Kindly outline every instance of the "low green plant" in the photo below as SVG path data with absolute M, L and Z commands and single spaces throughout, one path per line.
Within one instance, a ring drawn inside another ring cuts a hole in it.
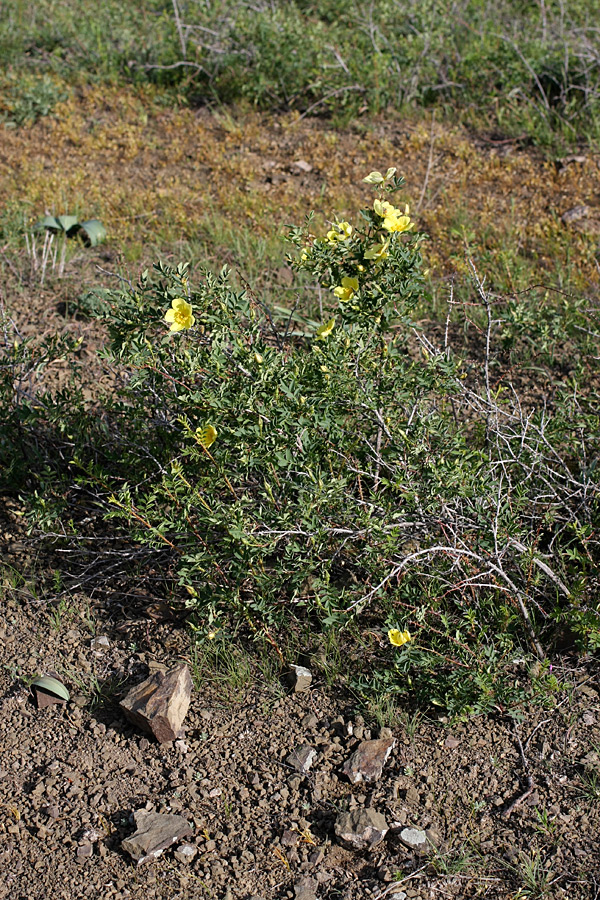
M 316 233 L 310 217 L 303 228 L 290 228 L 291 264 L 325 290 L 322 321 L 311 321 L 269 309 L 252 288 L 233 288 L 226 268 L 216 275 L 206 270 L 194 286 L 188 267 L 162 264 L 101 299 L 96 311 L 109 332 L 110 345 L 102 355 L 114 373 L 112 390 L 89 401 L 68 390 L 39 401 L 21 392 L 3 443 L 8 452 L 19 444 L 22 459 L 47 451 L 33 478 L 26 466 L 40 524 L 74 506 L 96 507 L 129 543 L 142 542 L 154 552 L 167 580 L 178 583 L 199 625 L 234 622 L 283 657 L 282 638 L 291 629 L 335 630 L 335 645 L 351 656 L 354 688 L 365 695 L 402 695 L 458 713 L 510 709 L 544 687 L 515 675 L 514 658 L 531 652 L 542 658 L 566 628 L 583 648 L 592 644 L 600 631 L 598 607 L 587 578 L 595 567 L 598 488 L 592 462 L 598 454 L 598 408 L 571 383 L 555 386 L 553 409 L 526 407 L 511 382 L 494 376 L 492 301 L 473 266 L 471 284 L 484 316 L 484 348 L 478 372 L 468 371 L 446 337 L 440 344 L 410 318 L 424 291 L 421 248 L 425 236 L 413 232 L 409 208 L 393 203 L 404 182 L 391 170 L 366 176 L 378 194 L 353 223 L 333 220 L 325 234 Z M 15 365 L 27 368 L 26 351 L 9 350 L 4 393 L 12 397 Z M 352 650 L 353 630 L 366 626 L 359 653 Z
M 20 72 L 18 76 L 15 72 L 0 76 L 0 120 L 8 127 L 17 127 L 34 124 L 39 118 L 49 115 L 53 112 L 57 104 L 67 99 L 68 93 L 65 86 L 47 74 L 39 74 Z

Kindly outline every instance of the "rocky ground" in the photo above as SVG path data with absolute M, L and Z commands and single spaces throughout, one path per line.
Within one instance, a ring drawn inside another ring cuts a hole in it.
M 296 694 L 283 678 L 231 667 L 219 674 L 201 665 L 182 624 L 148 617 L 128 618 L 91 608 L 84 598 L 65 607 L 44 608 L 25 592 L 7 592 L 0 627 L 0 897 L 21 900 L 37 898 L 215 898 L 225 900 L 404 898 L 565 898 L 581 900 L 600 896 L 598 833 L 600 822 L 600 699 L 597 661 L 555 672 L 562 686 L 544 705 L 524 710 L 521 722 L 498 715 L 459 723 L 406 715 L 380 728 L 362 717 L 357 701 L 343 687 L 329 686 L 316 670 L 308 689 Z M 187 663 L 195 683 L 182 739 L 162 744 L 125 720 L 118 700 L 155 670 Z M 122 843 L 137 830 L 132 815 L 139 810 L 182 816 L 191 831 L 157 857 L 137 865 Z M 72 693 L 68 705 L 37 709 L 29 685 L 34 676 L 49 672 L 57 675 Z M 360 745 L 373 755 L 371 770 L 354 755 Z M 361 773 L 377 780 L 351 782 Z

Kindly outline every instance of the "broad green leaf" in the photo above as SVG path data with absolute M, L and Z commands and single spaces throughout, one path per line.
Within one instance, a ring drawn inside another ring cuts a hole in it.
M 95 246 L 102 242 L 106 237 L 107 233 L 105 227 L 99 219 L 92 219 L 81 223 L 80 227 L 83 233 L 84 240 L 91 246 Z
M 62 215 L 57 217 L 57 220 L 61 229 L 66 233 L 72 232 L 79 227 L 79 221 L 77 217 L 72 215 Z
M 71 698 L 68 690 L 62 683 L 52 676 L 45 675 L 35 678 L 30 686 L 38 688 L 39 689 L 59 697 L 67 701 Z
M 46 228 L 54 230 L 62 230 L 62 227 L 60 223 L 57 218 L 50 216 L 45 216 L 42 220 L 38 221 L 34 227 L 37 229 L 41 229 Z

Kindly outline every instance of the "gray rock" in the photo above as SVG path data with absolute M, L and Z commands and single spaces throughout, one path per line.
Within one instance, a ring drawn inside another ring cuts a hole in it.
M 351 783 L 356 784 L 362 782 L 373 782 L 378 780 L 382 774 L 383 767 L 393 749 L 396 741 L 392 738 L 385 738 L 380 740 L 363 741 L 344 765 L 342 771 L 349 779 Z
M 312 172 L 313 166 L 304 160 L 295 160 L 290 166 L 290 169 L 293 174 L 308 173 Z
M 191 863 L 196 855 L 197 851 L 197 847 L 189 843 L 183 843 L 178 846 L 174 854 L 175 858 L 180 862 L 187 864 Z
M 98 651 L 103 651 L 110 648 L 110 642 L 109 638 L 105 635 L 100 635 L 95 637 L 91 640 L 90 645 L 91 649 Z
M 295 900 L 317 900 L 316 894 L 315 892 L 318 886 L 317 881 L 309 876 L 305 876 L 298 881 L 294 886 Z
M 192 829 L 188 822 L 181 816 L 169 814 L 161 814 L 141 808 L 134 813 L 134 819 L 137 830 L 132 836 L 122 841 L 122 848 L 127 852 L 140 864 L 151 858 L 156 858 L 169 846 L 185 837 L 191 835 Z
M 312 682 L 312 674 L 309 669 L 301 666 L 292 665 L 290 668 L 291 672 L 290 677 L 292 689 L 294 693 L 299 693 L 307 691 L 309 689 Z
M 388 830 L 387 823 L 383 815 L 371 808 L 357 809 L 339 814 L 335 823 L 335 833 L 340 843 L 350 848 L 360 850 L 376 846 L 383 840 Z
M 427 848 L 427 835 L 423 830 L 412 828 L 404 828 L 400 833 L 399 837 L 407 848 L 420 852 Z
M 164 673 L 159 671 L 132 689 L 120 703 L 120 707 L 131 722 L 142 729 L 151 732 L 160 743 L 176 740 L 180 735 L 182 724 L 189 707 L 192 688 L 191 676 L 188 667 L 184 664 Z
M 561 217 L 562 222 L 566 224 L 586 218 L 589 214 L 590 210 L 587 205 L 579 205 L 563 213 Z
M 289 755 L 286 760 L 287 764 L 293 767 L 297 771 L 302 774 L 306 774 L 312 765 L 317 755 L 317 751 L 309 745 L 303 745 Z

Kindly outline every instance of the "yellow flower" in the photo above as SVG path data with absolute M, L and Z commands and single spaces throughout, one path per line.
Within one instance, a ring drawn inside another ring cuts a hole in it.
M 256 352 L 255 352 L 254 356 L 255 360 L 258 364 L 262 364 L 263 362 L 263 357 L 260 353 Z
M 396 213 L 399 214 L 399 210 L 398 210 L 388 201 L 376 199 L 374 201 L 373 207 L 376 214 L 382 217 Z
M 382 226 L 384 229 L 391 233 L 395 232 L 400 233 L 412 230 L 414 226 L 409 217 L 409 205 L 405 206 L 404 213 L 387 201 L 381 201 L 377 199 L 374 202 L 374 209 L 375 213 L 384 219 Z
M 347 241 L 351 237 L 353 229 L 352 225 L 345 221 L 334 223 L 333 228 L 327 234 L 327 239 L 330 245 L 335 245 L 339 242 Z
M 414 228 L 414 223 L 412 223 L 409 216 L 405 215 L 399 215 L 399 210 L 394 210 L 394 213 L 386 215 L 383 222 L 383 228 L 391 233 L 400 233 L 409 231 Z
M 383 183 L 385 179 L 381 173 L 377 171 L 373 171 L 363 179 L 363 182 L 370 184 L 378 185 Z
M 389 239 L 380 243 L 374 244 L 370 249 L 366 251 L 364 255 L 366 260 L 373 260 L 379 262 L 384 260 L 388 257 Z
M 350 300 L 359 287 L 359 283 L 357 278 L 349 277 L 343 277 L 341 286 L 336 287 L 333 292 L 341 302 L 346 302 Z
M 408 630 L 402 632 L 397 629 L 392 629 L 388 631 L 388 636 L 391 644 L 399 647 L 404 645 L 412 640 L 411 636 Z
M 209 449 L 216 439 L 217 435 L 217 430 L 212 424 L 208 424 L 196 429 L 195 435 L 198 442 L 204 449 Z
M 335 323 L 335 318 L 331 318 L 327 323 L 323 324 L 317 328 L 316 333 L 319 338 L 325 338 L 329 336 L 333 330 Z
M 191 328 L 196 320 L 192 314 L 192 305 L 182 298 L 175 298 L 172 302 L 172 308 L 167 311 L 165 315 L 165 322 L 170 324 L 170 332 L 176 332 Z

